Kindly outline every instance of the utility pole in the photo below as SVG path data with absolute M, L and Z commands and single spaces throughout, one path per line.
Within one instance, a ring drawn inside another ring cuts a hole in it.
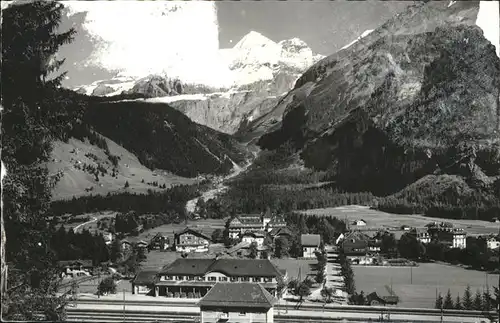
M 411 279 L 410 284 L 412 284 L 412 271 L 413 267 L 411 264 L 410 269 Z
M 125 318 L 125 289 L 123 289 L 123 321 L 124 323 L 126 319 Z

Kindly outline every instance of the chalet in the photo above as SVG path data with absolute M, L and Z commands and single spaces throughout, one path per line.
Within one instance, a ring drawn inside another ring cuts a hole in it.
M 169 242 L 170 244 L 169 238 L 160 233 L 158 233 L 150 240 L 149 247 L 150 249 L 155 250 L 165 250 L 169 248 Z
M 401 230 L 406 231 L 410 231 L 411 229 L 411 227 L 407 225 L 402 225 L 400 228 Z
M 92 260 L 75 260 L 59 261 L 58 264 L 59 267 L 62 271 L 62 276 L 69 276 L 73 277 L 78 276 L 91 276 L 93 272 L 94 266 L 93 268 Z
M 264 226 L 268 232 L 272 231 L 273 229 L 286 228 L 287 225 L 286 222 L 285 218 L 281 215 L 274 215 L 270 220 L 270 221 L 264 224 Z
M 349 257 L 350 256 L 365 256 L 368 252 L 368 246 L 370 239 L 367 235 L 358 231 L 353 231 L 345 236 L 342 243 L 342 249 L 345 255 Z
M 283 216 L 279 215 L 271 215 L 270 212 L 267 212 L 263 214 L 245 214 L 239 215 L 235 217 L 230 221 L 229 228 L 229 234 L 231 238 L 235 239 L 239 237 L 246 232 L 254 232 L 265 231 L 269 232 L 276 228 L 286 228 L 286 222 Z
M 428 230 L 431 240 L 436 240 L 442 243 L 448 244 L 450 247 L 463 249 L 466 248 L 466 232 L 461 228 L 454 228 L 452 223 L 447 222 L 441 222 L 440 224 L 434 223 L 434 225 L 428 226 Z
M 180 232 L 174 233 L 174 249 L 179 252 L 207 252 L 211 242 L 211 238 L 198 231 L 188 228 L 186 228 Z
M 372 238 L 368 240 L 368 249 L 369 253 L 373 253 L 377 254 L 380 253 L 381 249 L 382 242 L 381 239 Z
M 367 295 L 367 300 L 368 304 L 372 306 L 387 305 L 396 305 L 399 301 L 399 297 L 391 290 L 389 286 L 384 286 L 384 288 L 381 288 Z
M 500 236 L 489 236 L 486 240 L 487 248 L 491 250 L 495 250 L 499 248 L 500 248 Z
M 426 244 L 431 242 L 431 237 L 427 229 L 421 228 L 412 228 L 409 232 L 409 234 L 413 236 L 419 241 Z
M 316 256 L 316 251 L 319 251 L 320 247 L 321 239 L 320 235 L 316 234 L 303 234 L 301 235 L 302 257 L 307 258 L 315 258 Z
M 251 323 L 255 322 L 264 323 L 272 323 L 274 318 L 273 307 L 276 300 L 261 284 L 255 283 L 247 283 L 216 283 L 212 289 L 202 298 L 198 304 L 200 308 L 200 315 L 201 323 L 216 322 L 246 322 Z
M 366 226 L 367 224 L 367 222 L 366 221 L 362 219 L 359 219 L 354 221 L 350 224 L 357 226 Z
M 245 215 L 239 215 L 232 219 L 229 224 L 229 234 L 231 238 L 236 239 L 242 234 L 248 231 L 252 232 L 255 231 L 261 231 L 265 229 L 263 222 L 263 216 L 257 214 Z
M 242 241 L 250 244 L 254 242 L 258 243 L 257 244 L 257 246 L 261 246 L 263 245 L 265 236 L 264 233 L 260 232 L 247 232 L 242 235 Z
M 497 217 L 493 217 L 491 220 L 491 222 L 496 223 L 500 223 L 500 219 Z
M 154 289 L 156 278 L 158 271 L 141 271 L 135 275 L 132 281 L 132 294 L 149 294 L 154 293 Z
M 210 289 L 218 282 L 231 282 L 229 283 L 249 282 L 258 283 L 270 293 L 276 295 L 277 283 L 286 279 L 286 271 L 279 270 L 269 259 L 233 259 L 235 258 L 224 259 L 180 258 L 163 268 L 158 275 L 159 279 L 155 282 L 155 296 L 198 298 L 205 296 Z
M 250 249 L 250 245 L 251 243 L 243 241 L 234 246 L 227 250 L 226 249 L 226 254 L 227 254 L 233 257 L 249 257 L 251 252 Z M 259 259 L 270 259 L 271 252 L 269 247 L 265 245 L 257 245 L 257 253 L 256 258 Z

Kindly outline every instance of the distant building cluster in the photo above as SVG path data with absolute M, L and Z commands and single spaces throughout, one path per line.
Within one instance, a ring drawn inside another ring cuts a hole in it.
M 273 230 L 273 229 L 284 228 L 286 227 L 286 222 L 283 216 L 279 215 L 271 215 L 267 213 L 261 215 L 259 214 L 255 214 L 239 215 L 232 219 L 229 225 L 229 234 L 231 238 L 236 239 L 242 236 L 247 232 L 269 232 Z

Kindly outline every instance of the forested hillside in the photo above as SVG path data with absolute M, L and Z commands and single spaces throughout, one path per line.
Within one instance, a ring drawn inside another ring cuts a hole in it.
M 143 165 L 151 169 L 157 168 L 166 170 L 178 175 L 189 177 L 194 177 L 200 174 L 226 174 L 233 168 L 233 163 L 244 163 L 246 156 L 244 149 L 239 143 L 230 136 L 193 122 L 186 116 L 166 104 L 135 101 L 111 101 L 107 102 L 102 99 L 95 99 L 91 98 L 85 116 L 85 122 L 93 127 L 98 132 L 108 137 L 136 155 Z

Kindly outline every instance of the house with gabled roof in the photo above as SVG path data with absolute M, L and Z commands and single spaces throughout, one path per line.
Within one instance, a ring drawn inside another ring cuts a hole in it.
M 318 234 L 303 234 L 301 235 L 302 257 L 307 258 L 316 258 L 316 251 L 319 251 L 321 242 L 321 236 Z
M 242 214 L 238 215 L 231 220 L 229 224 L 229 234 L 231 238 L 236 239 L 240 237 L 244 232 L 260 231 L 264 230 L 263 219 L 262 215 L 258 214 Z
M 199 301 L 201 323 L 216 322 L 247 322 L 272 323 L 274 318 L 273 306 L 277 300 L 260 284 L 256 283 L 218 283 Z
M 236 216 L 230 221 L 229 226 L 229 234 L 231 238 L 235 239 L 240 237 L 246 232 L 270 231 L 276 228 L 282 228 L 286 227 L 286 222 L 285 218 L 281 215 L 274 215 L 267 211 L 262 214 L 241 214 Z
M 245 282 L 259 283 L 269 292 L 274 295 L 276 292 L 278 282 L 286 279 L 286 272 L 278 268 L 268 259 L 246 259 L 226 258 L 220 259 L 180 258 L 162 269 L 158 274 L 158 279 L 155 285 L 155 296 L 180 297 L 199 297 L 203 296 L 218 282 L 228 282 L 232 283 Z
M 158 271 L 144 270 L 136 274 L 132 281 L 132 294 L 148 294 L 152 292 L 154 288 L 155 284 L 156 278 Z
M 196 230 L 186 227 L 184 230 L 174 233 L 174 247 L 175 251 L 182 252 L 207 252 L 212 238 Z
M 61 269 L 63 276 L 72 276 L 83 275 L 87 276 L 91 276 L 94 268 L 92 260 L 88 259 L 81 260 L 79 259 L 77 260 L 70 260 L 58 261 L 58 267 Z
M 342 243 L 342 247 L 343 251 L 346 256 L 365 256 L 368 252 L 368 246 L 370 239 L 370 237 L 363 233 L 359 231 L 352 231 L 344 237 Z
M 254 242 L 258 245 L 256 246 L 262 246 L 264 242 L 265 234 L 262 232 L 246 232 L 240 237 L 242 238 L 242 242 L 246 242 L 250 244 Z

